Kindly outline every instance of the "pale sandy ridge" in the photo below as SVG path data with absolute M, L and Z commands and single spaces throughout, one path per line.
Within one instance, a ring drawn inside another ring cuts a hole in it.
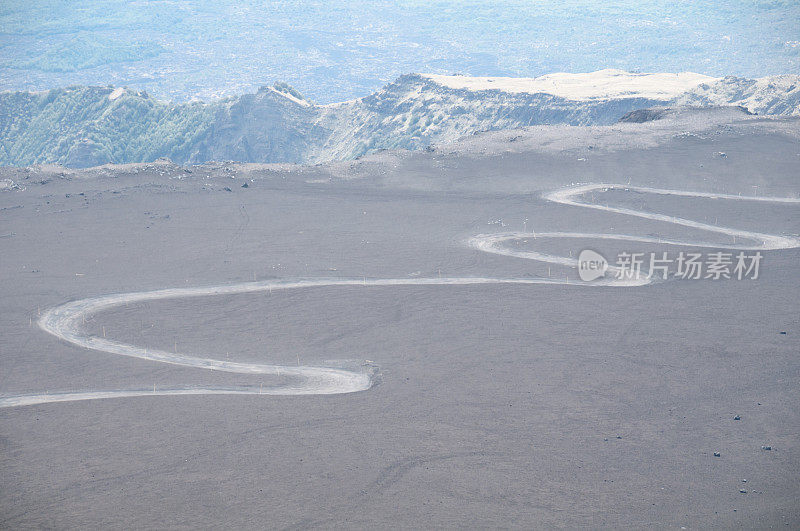
M 452 76 L 433 74 L 420 74 L 425 78 L 448 88 L 476 91 L 487 90 L 499 90 L 511 93 L 525 93 L 529 94 L 544 93 L 575 101 L 588 101 L 621 98 L 642 98 L 662 100 L 670 100 L 705 83 L 707 84 L 722 79 L 692 72 L 672 73 L 632 73 L 616 69 L 605 69 L 594 72 L 582 73 L 555 73 L 533 78 Z

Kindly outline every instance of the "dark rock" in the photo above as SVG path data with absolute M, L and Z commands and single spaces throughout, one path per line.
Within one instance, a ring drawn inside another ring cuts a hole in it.
M 618 119 L 620 123 L 641 123 L 658 120 L 667 115 L 670 109 L 666 108 L 651 108 L 647 109 L 640 109 L 634 110 L 626 114 L 622 118 Z

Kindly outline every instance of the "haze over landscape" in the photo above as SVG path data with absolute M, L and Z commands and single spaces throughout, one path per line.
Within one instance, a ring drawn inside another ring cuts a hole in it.
M 419 72 L 481 76 L 535 77 L 556 72 L 588 72 L 609 68 L 643 72 L 696 72 L 713 76 L 757 77 L 800 72 L 800 36 L 796 23 L 800 16 L 800 5 L 793 0 L 607 1 L 563 2 L 557 0 L 521 1 L 399 1 L 262 2 L 252 0 L 127 2 L 123 0 L 40 2 L 12 0 L 0 5 L 0 26 L 2 33 L 0 90 L 44 90 L 71 85 L 114 85 L 146 90 L 158 98 L 181 101 L 196 98 L 207 100 L 250 93 L 277 80 L 288 82 L 315 103 L 332 103 L 365 96 L 404 74 Z
M 607 2 L 360 2 L 149 1 L 91 0 L 84 2 L 4 2 L 0 11 L 0 527 L 9 529 L 382 528 L 800 528 L 800 56 L 800 5 L 793 1 Z

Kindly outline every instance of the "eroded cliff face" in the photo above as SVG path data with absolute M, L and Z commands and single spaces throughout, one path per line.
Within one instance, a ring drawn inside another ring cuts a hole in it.
M 185 162 L 198 163 L 212 160 L 259 161 L 301 163 L 307 160 L 309 150 L 319 139 L 327 136 L 328 131 L 316 125 L 318 110 L 312 106 L 299 103 L 270 88 L 263 88 L 256 93 L 233 99 L 218 107 L 210 126 L 200 141 L 196 144 Z
M 178 163 L 200 163 L 212 160 L 307 163 L 350 159 L 384 149 L 421 149 L 433 143 L 445 143 L 474 133 L 546 124 L 608 125 L 637 109 L 682 105 L 701 106 L 740 106 L 753 113 L 772 115 L 800 115 L 800 75 L 783 75 L 753 80 L 731 77 L 718 79 L 694 74 L 632 74 L 616 71 L 605 71 L 589 74 L 565 74 L 533 79 L 477 78 L 408 74 L 367 97 L 332 105 L 313 105 L 285 84 L 261 88 L 257 93 L 206 103 L 177 104 L 159 101 L 142 92 L 109 87 L 73 87 L 38 93 L 0 93 L 0 165 L 27 165 L 37 163 L 58 163 L 75 168 L 108 163 L 149 162 L 165 156 Z

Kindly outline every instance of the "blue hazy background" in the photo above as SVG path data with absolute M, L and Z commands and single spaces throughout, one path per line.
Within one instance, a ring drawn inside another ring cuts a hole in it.
M 581 72 L 613 67 L 633 71 L 694 71 L 711 75 L 758 76 L 800 72 L 800 0 L 644 1 L 434 1 L 365 2 L 361 1 L 126 1 L 118 0 L 0 1 L 0 90 L 41 90 L 74 84 L 121 85 L 144 89 L 164 99 L 183 100 L 240 94 L 281 79 L 288 82 L 313 101 L 327 103 L 363 96 L 406 72 L 425 72 L 481 75 L 534 76 L 559 71 Z

